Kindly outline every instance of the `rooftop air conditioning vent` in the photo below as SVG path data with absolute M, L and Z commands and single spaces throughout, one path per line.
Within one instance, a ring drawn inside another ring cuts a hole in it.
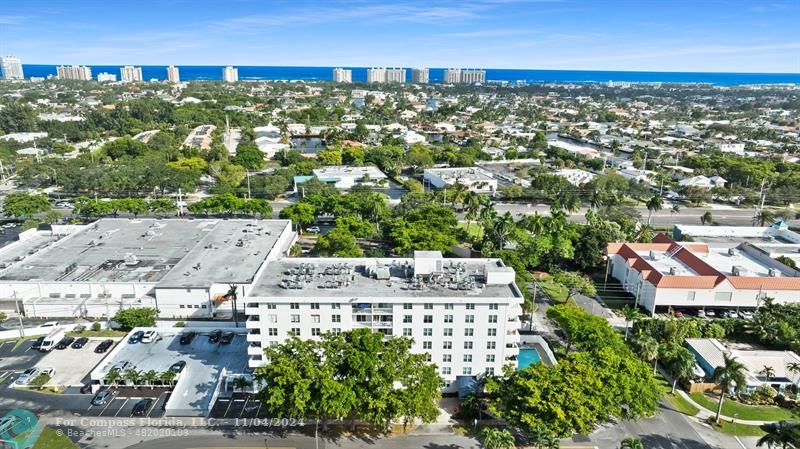
M 649 251 L 649 256 L 650 260 L 656 260 L 656 252 L 652 250 Z
M 769 277 L 776 277 L 777 275 L 777 270 L 774 268 L 770 268 L 769 267 L 768 272 Z
M 739 276 L 743 275 L 746 271 L 743 267 L 736 265 L 734 265 L 731 271 L 733 276 Z
M 677 268 L 673 266 L 674 267 L 670 267 L 669 272 L 669 273 L 671 276 L 675 276 L 677 273 Z
M 736 253 L 734 248 L 728 248 L 727 252 L 728 256 L 734 256 Z

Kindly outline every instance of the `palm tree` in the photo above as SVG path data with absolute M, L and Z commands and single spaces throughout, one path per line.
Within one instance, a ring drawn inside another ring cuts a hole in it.
M 628 437 L 623 439 L 620 445 L 620 449 L 644 449 L 644 444 L 640 439 L 632 437 Z
M 648 225 L 650 225 L 653 212 L 657 212 L 663 208 L 663 198 L 658 195 L 654 195 L 646 202 L 646 206 L 648 210 Z
M 560 440 L 555 435 L 548 433 L 540 444 L 543 449 L 560 449 Z
M 168 370 L 161 373 L 160 373 L 159 377 L 160 381 L 167 385 L 171 385 L 174 380 L 177 376 L 177 374 L 174 370 L 170 369 L 168 369 Z
M 512 434 L 508 430 L 485 427 L 481 431 L 481 437 L 483 445 L 486 449 L 513 449 L 515 446 L 515 440 Z
M 671 394 L 675 394 L 676 387 L 678 382 L 690 379 L 693 375 L 693 370 L 695 363 L 695 358 L 690 351 L 684 348 L 680 348 L 669 361 L 668 366 L 669 373 L 673 380 Z
M 758 440 L 757 447 L 761 447 L 762 445 L 766 444 L 768 448 L 778 448 L 785 449 L 800 448 L 800 423 L 794 423 L 785 421 L 781 421 L 776 423 L 770 423 L 762 425 L 761 429 L 767 433 Z
M 767 223 L 771 223 L 776 220 L 776 216 L 773 212 L 766 210 L 762 209 L 754 218 L 754 220 L 758 225 L 763 227 Z
M 800 374 L 800 362 L 792 362 L 788 364 L 787 365 L 787 370 L 796 374 Z
M 234 379 L 232 383 L 233 387 L 234 387 L 234 391 L 239 390 L 239 391 L 243 391 L 247 388 L 248 388 L 253 384 L 247 378 L 243 376 L 239 376 Z
M 775 372 L 774 368 L 770 366 L 764 365 L 762 369 L 759 372 L 760 375 L 764 377 L 766 381 L 767 381 L 775 376 Z
M 135 387 L 140 379 L 141 375 L 137 370 L 131 368 L 123 371 L 122 377 L 133 386 Z
M 702 225 L 711 224 L 713 220 L 713 217 L 710 211 L 706 211 L 702 216 L 701 214 L 700 220 Z
M 629 333 L 630 328 L 640 319 L 641 319 L 643 315 L 637 307 L 632 307 L 628 305 L 623 307 L 622 312 L 626 322 L 625 341 L 629 340 L 628 339 Z
M 550 433 L 546 428 L 541 425 L 536 425 L 528 435 L 528 439 L 534 446 L 538 448 L 550 437 Z
M 649 362 L 653 362 L 653 370 L 655 375 L 657 368 L 657 362 L 659 357 L 660 345 L 654 338 L 648 335 L 642 335 L 637 341 L 640 357 L 644 360 Z
M 141 374 L 141 379 L 145 384 L 150 385 L 151 390 L 153 389 L 156 381 L 159 380 L 159 373 L 154 370 L 150 370 Z
M 672 208 L 670 209 L 670 213 L 672 214 L 676 214 L 680 212 L 680 205 L 676 204 L 673 204 Z
M 122 378 L 122 374 L 117 370 L 109 372 L 106 376 L 106 381 L 110 383 L 114 386 L 117 386 L 119 382 Z
M 733 387 L 739 389 L 745 386 L 745 373 L 746 369 L 743 364 L 734 358 L 727 354 L 723 354 L 724 364 L 715 368 L 711 380 L 717 384 L 721 388 L 718 407 L 715 420 L 719 424 L 724 397 L 727 392 Z

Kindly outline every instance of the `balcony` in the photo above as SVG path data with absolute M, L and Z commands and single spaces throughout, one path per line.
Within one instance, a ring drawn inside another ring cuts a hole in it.
M 244 311 L 246 315 L 251 316 L 257 316 L 261 315 L 260 308 L 256 306 L 252 306 L 248 305 L 245 309 Z
M 261 325 L 261 321 L 255 317 L 249 317 L 245 322 L 245 327 L 249 329 L 260 329 Z
M 263 356 L 251 355 L 251 356 L 248 361 L 248 367 L 251 368 L 256 368 L 261 367 L 266 365 L 266 361 L 263 358 Z
M 263 348 L 262 348 L 260 343 L 254 342 L 253 342 L 248 346 L 247 350 L 247 354 L 252 356 L 259 355 L 263 355 Z
M 251 333 L 253 332 L 246 334 L 246 341 L 249 342 L 261 342 L 261 336 L 260 332 L 258 333 Z

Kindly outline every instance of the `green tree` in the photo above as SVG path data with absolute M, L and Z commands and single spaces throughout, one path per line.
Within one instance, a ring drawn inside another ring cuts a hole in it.
M 159 373 L 154 370 L 149 370 L 145 372 L 142 372 L 140 378 L 143 383 L 150 386 L 151 390 L 153 389 L 156 382 L 159 381 L 160 377 Z
M 620 449 L 645 449 L 643 442 L 640 439 L 632 437 L 628 437 L 623 439 L 620 445 Z
M 663 207 L 663 198 L 659 195 L 654 195 L 646 201 L 646 206 L 648 210 L 648 225 L 651 225 L 652 213 L 660 211 Z
M 356 238 L 345 229 L 337 227 L 326 234 L 318 237 L 315 247 L 315 251 L 318 255 L 325 256 L 350 257 L 362 257 L 364 253 L 362 249 L 358 246 Z
M 139 307 L 141 308 L 135 308 L 121 309 L 117 311 L 112 319 L 120 325 L 124 329 L 132 329 L 136 327 L 153 327 L 155 324 L 158 312 L 155 308 Z
M 317 153 L 317 158 L 320 163 L 327 166 L 339 165 L 343 165 L 343 155 L 341 151 L 334 149 L 327 149 L 329 150 L 324 150 Z
M 39 213 L 51 211 L 51 206 L 46 195 L 42 194 L 33 194 L 21 192 L 19 193 L 9 193 L 4 197 L 3 208 L 3 214 L 10 217 L 28 218 Z
M 264 165 L 264 154 L 256 145 L 242 146 L 240 145 L 236 151 L 236 155 L 230 160 L 234 163 L 248 170 L 260 170 Z
M 713 220 L 713 217 L 711 212 L 710 211 L 706 211 L 705 213 L 701 215 L 700 220 L 702 225 L 711 224 L 712 224 Z
M 719 422 L 725 394 L 729 392 L 731 388 L 740 389 L 746 387 L 746 382 L 745 375 L 746 369 L 744 365 L 733 357 L 723 353 L 723 365 L 716 367 L 712 375 L 711 380 L 717 384 L 721 389 L 719 397 L 719 401 L 715 419 L 718 424 Z
M 415 172 L 432 167 L 434 163 L 433 155 L 431 151 L 428 147 L 421 145 L 413 145 L 407 152 L 405 156 L 405 165 L 409 166 Z
M 375 233 L 375 227 L 367 221 L 354 216 L 346 216 L 344 217 L 337 218 L 336 223 L 336 229 L 341 229 L 346 231 L 355 237 L 365 239 L 372 237 Z
M 177 206 L 175 202 L 169 198 L 160 197 L 158 198 L 154 198 L 148 201 L 147 204 L 149 211 L 156 214 L 163 214 L 176 211 L 177 210 Z
M 513 435 L 507 430 L 488 427 L 481 429 L 480 435 L 483 446 L 487 449 L 515 449 L 515 440 Z
M 653 363 L 653 373 L 655 374 L 661 348 L 659 342 L 649 335 L 641 335 L 636 341 L 635 343 L 638 349 L 638 353 L 643 360 Z
M 12 101 L 12 102 L 4 104 L 4 108 L 0 109 L 0 131 L 4 133 L 27 132 L 36 131 L 38 127 L 38 121 L 36 113 L 30 106 L 20 102 Z
M 629 332 L 632 325 L 635 325 L 636 322 L 641 319 L 643 315 L 637 307 L 633 307 L 626 304 L 622 309 L 622 313 L 626 323 L 625 338 L 626 342 L 628 340 Z
M 159 379 L 163 384 L 168 385 L 172 385 L 173 381 L 177 377 L 178 373 L 171 369 L 169 369 L 159 374 Z
M 776 423 L 770 423 L 762 425 L 761 428 L 766 434 L 761 437 L 757 443 L 757 448 L 765 445 L 769 448 L 791 449 L 800 448 L 800 423 L 785 421 L 781 421 Z
M 252 382 L 249 381 L 246 377 L 242 376 L 237 376 L 232 383 L 232 384 L 235 390 L 243 391 L 248 388 L 252 386 Z
M 316 208 L 308 203 L 301 202 L 289 206 L 282 209 L 279 215 L 281 219 L 288 219 L 298 226 L 301 230 L 315 221 Z
M 691 352 L 686 348 L 682 347 L 678 347 L 678 349 L 667 358 L 667 369 L 673 381 L 672 384 L 671 394 L 675 394 L 676 387 L 678 383 L 690 380 L 694 374 L 693 371 L 695 364 L 695 358 Z
M 110 372 L 106 374 L 105 381 L 113 386 L 118 386 L 119 382 L 123 378 L 122 374 L 119 370 L 115 370 Z
M 147 150 L 147 145 L 137 140 L 133 139 L 129 136 L 125 136 L 105 144 L 101 149 L 107 156 L 114 160 L 116 160 L 126 156 L 136 157 L 143 156 Z
M 129 368 L 122 372 L 122 378 L 125 379 L 128 384 L 135 387 L 139 382 L 142 376 L 142 373 L 133 368 Z

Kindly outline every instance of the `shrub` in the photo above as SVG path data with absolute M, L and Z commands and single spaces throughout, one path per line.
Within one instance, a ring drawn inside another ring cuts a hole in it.
M 560 271 L 552 274 L 552 279 L 570 289 L 574 289 L 586 296 L 595 296 L 597 293 L 594 283 L 586 276 L 574 272 Z
M 94 322 L 91 326 L 91 330 L 95 332 L 99 332 L 102 328 L 102 327 L 101 323 L 97 322 Z
M 155 325 L 157 315 L 158 311 L 154 308 L 149 308 L 144 307 L 140 308 L 130 308 L 117 311 L 113 319 L 116 322 L 124 329 L 132 329 L 136 327 L 151 327 Z
M 181 321 L 179 321 L 175 323 L 174 327 L 178 328 L 182 328 L 185 327 L 185 322 Z
M 776 401 L 777 391 L 768 385 L 762 385 L 755 390 L 752 394 L 745 396 L 742 400 L 743 403 L 751 405 L 774 405 Z

